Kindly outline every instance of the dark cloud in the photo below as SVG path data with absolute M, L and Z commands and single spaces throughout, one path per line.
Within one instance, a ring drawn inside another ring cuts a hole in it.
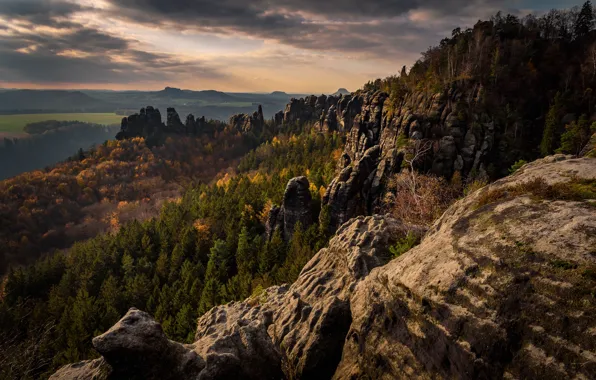
M 136 42 L 76 23 L 68 17 L 80 11 L 92 12 L 107 19 L 114 18 L 159 29 L 216 33 L 228 35 L 241 34 L 259 39 L 274 40 L 282 44 L 312 51 L 341 53 L 348 57 L 384 59 L 388 61 L 412 61 L 419 53 L 445 36 L 455 27 L 469 25 L 515 0 L 246 0 L 107 0 L 111 6 L 106 9 L 91 8 L 73 0 L 0 0 L 0 18 L 9 20 L 8 25 L 0 25 L 0 81 L 74 82 L 81 83 L 130 83 L 145 80 L 165 81 L 182 75 L 224 78 L 222 73 L 200 62 L 185 62 L 174 56 L 140 50 Z M 27 33 L 11 24 L 16 21 L 59 29 L 61 33 Z M 419 18 L 413 20 L 413 13 Z
M 75 4 L 53 0 L 0 0 L 0 16 L 8 22 L 0 28 L 11 33 L 0 33 L 0 81 L 10 82 L 63 83 L 132 83 L 146 81 L 167 81 L 179 79 L 181 75 L 215 78 L 225 78 L 224 74 L 197 61 L 184 62 L 174 56 L 139 50 L 133 46 L 136 41 L 123 38 L 72 22 L 59 20 L 82 10 L 90 10 Z M 50 32 L 32 32 L 13 25 L 25 22 L 32 27 L 52 27 Z
M 0 14 L 10 21 L 15 19 L 28 21 L 35 25 L 43 25 L 55 27 L 67 27 L 76 25 L 66 21 L 56 19 L 66 18 L 75 12 L 87 9 L 79 4 L 63 1 L 45 0 L 2 0 L 0 3 Z
M 391 53 L 420 51 L 436 41 L 444 33 L 459 25 L 463 17 L 483 17 L 505 4 L 507 0 L 303 0 L 252 0 L 108 0 L 113 7 L 109 12 L 129 21 L 156 26 L 222 33 L 240 33 L 257 38 L 270 39 L 299 48 L 348 52 L 360 52 L 364 55 L 370 54 L 389 58 Z M 407 16 L 410 11 L 431 11 L 436 19 L 440 19 L 442 26 L 430 28 L 408 20 Z

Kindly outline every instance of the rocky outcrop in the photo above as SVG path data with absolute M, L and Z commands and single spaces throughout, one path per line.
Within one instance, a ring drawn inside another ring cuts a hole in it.
M 351 300 L 352 323 L 344 346 L 342 359 L 335 373 L 334 378 L 454 378 L 465 379 L 488 378 L 592 378 L 596 369 L 595 310 L 592 292 L 596 283 L 593 271 L 596 267 L 596 222 L 593 205 L 588 201 L 568 201 L 545 199 L 511 190 L 538 177 L 545 181 L 542 188 L 556 184 L 571 183 L 579 178 L 596 179 L 596 160 L 556 156 L 527 165 L 514 175 L 478 191 L 452 206 L 435 225 L 419 246 L 383 267 L 374 269 L 366 279 L 358 284 Z
M 206 120 L 204 116 L 200 117 L 202 118 L 195 119 L 194 115 L 188 114 L 184 126 L 186 134 L 196 136 L 206 134 L 212 135 L 215 130 L 214 126 L 210 125 Z
M 170 107 L 171 108 L 167 108 L 167 114 L 166 125 L 169 131 L 173 133 L 181 133 L 185 132 L 185 126 L 183 125 L 179 116 L 175 109 Z
M 418 227 L 405 225 L 395 220 L 378 216 L 355 219 L 344 225 L 330 242 L 328 247 L 319 251 L 303 269 L 298 279 L 283 296 L 269 297 L 265 303 L 273 312 L 273 321 L 268 331 L 274 343 L 279 347 L 285 360 L 285 373 L 288 378 L 307 379 L 327 379 L 332 376 L 341 358 L 342 347 L 352 320 L 349 301 L 356 284 L 364 279 L 372 269 L 385 263 L 390 259 L 389 246 L 409 232 L 419 235 L 424 234 L 424 229 Z
M 382 181 L 392 172 L 400 167 L 403 154 L 396 150 L 396 138 L 392 138 L 390 129 L 382 129 L 382 120 L 383 106 L 388 94 L 380 92 L 372 94 L 359 95 L 344 104 L 340 104 L 337 110 L 341 110 L 343 127 L 348 131 L 345 149 L 339 163 L 340 174 L 329 185 L 323 198 L 323 205 L 329 205 L 332 230 L 356 215 L 371 214 L 373 210 L 373 202 L 379 193 Z
M 478 100 L 482 97 L 482 86 L 461 82 L 439 93 L 416 92 L 407 94 L 400 100 L 393 100 L 384 92 L 363 92 L 341 98 L 337 105 L 336 113 L 338 128 L 347 132 L 344 153 L 338 163 L 340 173 L 327 189 L 323 202 L 331 208 L 332 230 L 354 216 L 374 213 L 386 182 L 392 174 L 400 170 L 404 155 L 411 153 L 415 145 L 429 147 L 416 163 L 416 169 L 450 179 L 456 170 L 465 178 L 470 175 L 487 178 L 489 169 L 488 160 L 499 162 L 499 152 L 506 151 L 503 141 L 497 143 L 498 131 L 494 121 Z M 500 170 L 508 168 L 511 164 L 499 166 Z M 494 171 L 497 165 L 492 164 Z
M 149 106 L 142 108 L 138 114 L 131 115 L 122 119 L 121 126 L 121 130 L 116 137 L 119 140 L 136 137 L 146 137 L 151 136 L 165 129 L 165 125 L 163 124 L 161 115 L 159 110 Z
M 259 104 L 258 110 L 251 115 L 247 114 L 238 114 L 231 117 L 229 121 L 229 125 L 234 129 L 242 133 L 258 133 L 263 130 L 265 123 L 262 108 Z
M 53 379 L 90 378 L 93 373 L 112 379 L 178 379 L 195 378 L 207 366 L 204 360 L 193 351 L 191 346 L 171 341 L 166 337 L 160 325 L 146 313 L 132 307 L 127 314 L 109 330 L 92 341 L 95 350 L 102 355 L 101 359 L 83 362 L 63 368 L 50 378 Z
M 299 222 L 304 230 L 313 223 L 311 206 L 312 198 L 310 192 L 310 184 L 306 177 L 302 176 L 291 179 L 287 185 L 284 194 L 283 202 L 280 208 L 274 205 L 270 210 L 266 227 L 267 233 L 270 239 L 276 229 L 280 231 L 284 240 L 289 241 L 293 234 L 296 226 Z
M 596 283 L 596 222 L 593 199 L 587 199 L 596 179 L 596 159 L 556 155 L 524 166 L 513 175 L 479 190 L 452 205 L 426 234 L 419 245 L 393 259 L 388 248 L 408 234 L 423 236 L 424 229 L 402 223 L 387 216 L 358 217 L 342 225 L 328 247 L 319 251 L 305 266 L 294 284 L 272 287 L 244 301 L 215 307 L 199 319 L 194 344 L 185 346 L 167 340 L 156 323 L 145 314 L 133 309 L 113 328 L 92 342 L 103 358 L 64 367 L 53 376 L 54 380 L 97 372 L 129 374 L 133 367 L 149 380 L 156 374 L 170 378 L 181 375 L 200 378 L 382 379 L 441 378 L 475 379 L 528 378 L 592 378 L 596 370 L 596 306 L 593 300 Z M 159 351 L 164 357 L 151 361 Z
M 321 95 L 319 96 L 311 95 L 301 99 L 292 98 L 283 112 L 283 116 L 279 114 L 275 116 L 276 125 L 290 125 L 308 122 L 313 122 L 317 123 L 317 128 L 321 129 L 325 120 L 327 120 L 330 108 L 336 105 L 339 99 L 337 96 L 331 96 Z M 332 118 L 335 116 L 330 116 L 328 117 Z
M 211 132 L 204 117 L 197 119 L 191 114 L 188 115 L 184 124 L 182 122 L 178 114 L 174 108 L 167 108 L 166 123 L 164 124 L 159 110 L 150 106 L 141 109 L 139 113 L 131 115 L 123 119 L 121 125 L 121 131 L 117 134 L 116 138 L 121 140 L 136 137 L 143 137 L 155 143 L 159 143 L 165 134 L 178 134 L 197 135 Z

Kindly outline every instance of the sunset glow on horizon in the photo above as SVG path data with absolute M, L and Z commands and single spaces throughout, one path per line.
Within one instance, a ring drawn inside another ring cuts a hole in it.
M 427 47 L 451 33 L 453 28 L 462 24 L 472 26 L 478 19 L 502 10 L 517 14 L 544 11 L 550 4 L 529 1 L 467 0 L 395 2 L 377 1 L 302 1 L 279 0 L 273 4 L 267 1 L 215 0 L 188 1 L 184 0 L 0 0 L 0 88 L 62 89 L 158 90 L 168 86 L 196 90 L 214 89 L 233 92 L 268 92 L 277 90 L 296 93 L 330 93 L 343 86 L 353 91 L 372 79 L 398 73 L 402 65 L 411 66 Z

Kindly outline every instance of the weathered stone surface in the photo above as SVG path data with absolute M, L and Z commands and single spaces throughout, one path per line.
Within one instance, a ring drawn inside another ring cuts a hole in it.
M 235 302 L 213 308 L 199 319 L 194 346 L 194 350 L 206 360 L 206 366 L 200 375 L 199 379 L 273 379 L 279 379 L 283 377 L 282 368 L 282 358 L 280 352 L 267 334 L 267 328 L 272 322 L 272 311 L 265 305 L 259 305 L 259 298 L 240 302 Z M 288 287 L 273 287 L 259 297 L 268 297 L 273 299 L 284 295 Z
M 320 122 L 319 130 L 322 128 L 322 123 L 328 118 L 333 119 L 334 115 L 328 115 L 331 111 L 328 110 L 337 104 L 339 98 L 336 96 L 330 96 L 322 95 L 318 96 L 312 95 L 301 99 L 292 98 L 288 104 L 282 114 L 277 114 L 275 118 L 276 125 L 288 125 L 306 122 Z
M 147 313 L 131 308 L 127 314 L 107 332 L 93 339 L 93 347 L 100 353 L 112 370 L 111 378 L 147 379 L 180 379 L 196 377 L 205 366 L 204 360 L 200 357 L 189 347 L 169 340 L 158 323 Z
M 372 268 L 382 265 L 391 258 L 387 248 L 396 240 L 403 237 L 410 231 L 420 235 L 425 231 L 421 228 L 404 225 L 394 219 L 378 216 L 354 219 L 340 228 L 336 237 L 331 240 L 328 247 L 318 252 L 304 268 L 296 282 L 292 285 L 276 307 L 273 317 L 274 322 L 269 328 L 269 332 L 276 345 L 281 348 L 285 363 L 284 371 L 288 378 L 309 379 L 327 379 L 332 376 L 339 361 L 344 340 L 352 319 L 349 304 L 349 299 L 356 283 L 366 277 Z
M 304 231 L 313 223 L 311 206 L 312 198 L 310 191 L 310 184 L 306 177 L 296 177 L 290 180 L 287 185 L 284 194 L 283 202 L 281 207 L 275 206 L 270 210 L 266 226 L 267 233 L 270 238 L 276 230 L 280 230 L 282 236 L 286 241 L 290 240 L 294 232 L 297 223 L 300 223 Z
M 350 166 L 348 166 L 340 172 L 339 176 L 334 179 L 328 187 L 323 197 L 322 201 L 324 205 L 329 205 L 331 222 L 331 228 L 338 226 L 355 216 L 370 213 L 372 213 L 372 205 L 368 200 L 372 199 L 369 195 L 378 169 L 379 156 L 381 151 L 380 146 L 376 145 L 366 150 L 363 156 Z M 347 154 L 343 161 L 343 165 L 351 159 Z
M 284 238 L 289 240 L 293 234 L 296 224 L 301 223 L 303 229 L 308 228 L 312 223 L 312 217 L 311 204 L 312 200 L 310 192 L 310 185 L 308 179 L 303 176 L 291 179 L 287 185 L 284 193 L 283 206 L 284 228 Z
M 104 358 L 99 358 L 101 359 L 89 360 L 67 365 L 61 368 L 48 379 L 52 380 L 108 380 L 111 369 L 105 362 Z
M 333 378 L 454 378 L 465 379 L 488 378 L 592 378 L 596 370 L 596 347 L 593 330 L 596 325 L 596 307 L 591 296 L 596 280 L 590 273 L 596 268 L 596 220 L 593 206 L 587 203 L 533 199 L 528 196 L 505 197 L 481 207 L 476 204 L 488 192 L 509 187 L 540 177 L 550 184 L 570 181 L 573 177 L 596 179 L 596 160 L 554 156 L 525 166 L 514 175 L 478 191 L 453 205 L 433 227 L 421 244 L 383 267 L 374 269 L 366 279 L 358 284 L 350 302 L 353 321 L 346 338 L 342 359 Z
M 390 176 L 401 169 L 401 164 L 411 141 L 420 140 L 433 146 L 415 166 L 417 170 L 428 171 L 449 179 L 457 169 L 464 178 L 472 172 L 474 176 L 487 177 L 488 159 L 495 156 L 495 124 L 491 117 L 484 112 L 472 113 L 469 118 L 466 110 L 475 108 L 482 87 L 468 83 L 454 86 L 439 93 L 416 92 L 405 95 L 402 101 L 391 100 L 385 92 L 366 92 L 340 98 L 336 110 L 338 129 L 347 132 L 344 154 L 338 163 L 339 170 L 344 169 L 346 160 L 356 167 L 367 150 L 376 146 L 380 147 L 375 162 L 372 163 L 374 174 L 366 181 L 356 186 L 358 191 L 350 190 L 348 184 L 341 184 L 342 190 L 338 193 L 339 179 L 334 179 L 323 202 L 332 209 L 332 230 L 353 216 L 372 213 L 378 210 L 379 198 Z

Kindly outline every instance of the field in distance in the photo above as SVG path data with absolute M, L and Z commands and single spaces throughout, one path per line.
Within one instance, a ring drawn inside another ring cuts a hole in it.
M 27 124 L 32 123 L 50 120 L 65 121 L 77 121 L 91 123 L 110 125 L 111 124 L 119 124 L 124 116 L 113 113 L 59 113 L 57 114 L 26 114 L 0 115 L 0 134 L 3 133 L 18 134 L 23 133 L 23 129 Z

